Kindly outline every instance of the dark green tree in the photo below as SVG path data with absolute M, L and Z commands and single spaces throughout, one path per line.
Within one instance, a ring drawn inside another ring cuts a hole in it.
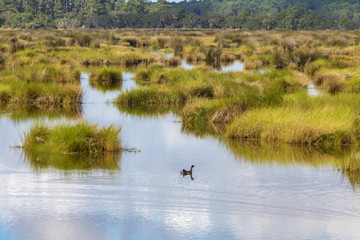
M 343 18 L 339 23 L 340 29 L 347 30 L 354 30 L 360 27 L 353 21 L 347 17 Z
M 222 15 L 216 12 L 209 12 L 200 18 L 200 26 L 203 28 L 222 28 L 224 25 L 225 27 L 225 17 Z

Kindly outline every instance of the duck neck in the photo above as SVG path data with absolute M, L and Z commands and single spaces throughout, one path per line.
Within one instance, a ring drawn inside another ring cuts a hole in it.
M 190 170 L 191 172 L 194 166 L 191 166 Z

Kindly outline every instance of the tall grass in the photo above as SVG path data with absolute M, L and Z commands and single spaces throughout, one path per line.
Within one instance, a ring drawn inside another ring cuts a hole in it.
M 122 81 L 122 73 L 120 70 L 116 69 L 103 68 L 91 75 L 90 80 L 90 84 L 97 86 L 108 87 L 110 88 L 120 86 L 120 85 Z
M 48 153 L 77 154 L 100 154 L 108 152 L 118 152 L 122 149 L 120 140 L 118 136 L 120 129 L 113 126 L 106 128 L 100 128 L 96 125 L 85 122 L 81 122 L 74 124 L 59 124 L 53 127 L 41 124 L 37 124 L 31 127 L 30 131 L 24 134 L 23 143 L 23 147 L 28 150 L 37 152 Z
M 38 64 L 32 65 L 24 66 L 16 70 L 15 74 L 21 79 L 30 82 L 56 83 L 79 83 L 80 79 L 79 78 L 79 72 L 75 69 L 71 69 L 67 67 L 62 65 L 48 64 Z
M 11 87 L 9 85 L 1 84 L 0 85 L 0 103 L 3 107 L 3 105 L 7 105 L 9 102 L 11 98 L 12 92 Z
M 54 84 L 50 83 L 46 84 L 42 83 L 28 83 L 14 78 L 11 82 L 4 84 L 0 84 L 0 103 L 2 107 L 14 109 L 24 108 L 29 109 L 46 109 L 50 110 L 57 109 L 76 109 L 82 98 L 82 92 L 80 86 L 72 84 L 62 85 Z
M 170 91 L 168 88 L 159 86 L 149 86 L 151 87 L 137 89 L 121 94 L 117 99 L 117 103 L 120 105 L 132 107 L 140 107 L 152 105 L 166 104 L 167 105 L 179 105 L 183 104 L 185 100 L 184 97 Z
M 226 136 L 233 138 L 248 139 L 271 141 L 275 141 L 294 144 L 311 145 L 322 148 L 340 147 L 347 144 L 353 144 L 357 142 L 357 137 L 354 130 L 354 123 L 356 119 L 356 115 L 348 108 L 344 108 L 328 107 L 320 109 L 311 109 L 305 110 L 293 108 L 277 107 L 278 108 L 255 109 L 247 112 L 233 121 L 226 130 Z

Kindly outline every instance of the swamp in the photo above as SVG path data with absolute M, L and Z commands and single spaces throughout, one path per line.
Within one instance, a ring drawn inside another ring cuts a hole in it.
M 285 239 L 356 239 L 359 235 L 360 207 L 360 31 L 274 31 L 118 29 L 111 30 L 0 30 L 0 183 L 0 239 Z M 191 168 L 191 175 L 182 173 Z

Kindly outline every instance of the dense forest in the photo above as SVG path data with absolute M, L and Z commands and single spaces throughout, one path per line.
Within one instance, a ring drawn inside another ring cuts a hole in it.
M 146 0 L 24 0 L 0 0 L 0 27 L 5 28 L 48 29 L 97 28 L 226 28 L 252 30 L 263 29 L 282 29 L 286 30 L 309 29 L 357 29 L 360 25 L 360 4 L 358 0 L 228 0 L 185 1 L 177 3 L 164 0 L 153 2 Z

